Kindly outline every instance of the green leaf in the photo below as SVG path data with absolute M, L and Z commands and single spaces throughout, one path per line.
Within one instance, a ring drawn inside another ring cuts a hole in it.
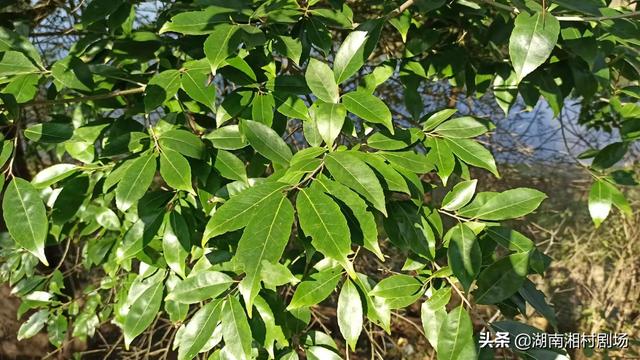
M 42 309 L 30 316 L 28 320 L 21 325 L 18 331 L 17 336 L 18 341 L 31 338 L 40 332 L 46 323 L 48 318 L 49 313 L 47 309 Z
M 40 74 L 25 74 L 21 75 L 18 75 L 13 78 L 1 92 L 7 94 L 12 94 L 18 104 L 27 102 L 31 100 L 36 96 L 38 89 L 38 85 L 40 78 Z
M 205 245 L 207 240 L 213 237 L 235 230 L 245 227 L 252 218 L 257 208 L 272 197 L 279 197 L 281 192 L 288 185 L 276 182 L 268 182 L 263 184 L 257 185 L 241 192 L 222 205 L 213 215 L 207 224 L 202 241 Z
M 426 145 L 430 147 L 430 151 L 426 155 L 428 162 L 433 162 L 436 166 L 438 175 L 446 187 L 447 182 L 455 167 L 455 159 L 452 151 L 447 142 L 442 139 L 436 138 L 428 138 Z
M 384 298 L 389 307 L 393 309 L 406 307 L 414 303 L 417 299 L 421 297 L 423 293 L 422 288 L 423 285 L 421 281 L 415 277 L 401 274 L 399 275 L 393 275 L 386 278 L 381 281 L 374 287 L 370 293 L 370 295 Z
M 241 133 L 238 125 L 229 125 L 216 129 L 209 133 L 203 136 L 203 138 L 210 140 L 215 148 L 219 149 L 228 150 L 235 150 L 243 148 L 247 146 L 248 144 L 246 139 Z
M 433 131 L 445 137 L 452 138 L 470 138 L 479 136 L 495 128 L 491 122 L 487 121 L 482 121 L 473 117 L 465 116 L 447 121 L 436 127 Z
M 168 315 L 170 321 L 174 324 L 182 323 L 186 318 L 188 314 L 189 310 L 189 304 L 184 304 L 169 300 L 170 301 L 164 300 L 164 310 Z M 181 280 L 175 272 L 170 272 L 168 277 L 165 283 L 166 291 L 170 293 Z M 165 256 L 166 259 L 166 253 Z
M 350 223 L 357 222 L 359 228 L 362 233 L 362 240 L 365 248 L 372 252 L 382 261 L 384 261 L 384 257 L 378 243 L 378 233 L 374 215 L 368 211 L 366 202 L 357 194 L 347 187 L 339 183 L 322 176 L 317 178 L 314 184 L 324 189 L 324 191 L 338 199 L 348 207 L 355 218 Z M 352 233 L 352 238 L 355 236 Z
M 274 95 L 278 101 L 278 102 L 282 101 L 277 110 L 282 114 L 290 118 L 294 119 L 298 119 L 306 121 L 310 121 L 310 117 L 306 106 L 303 100 L 296 96 L 292 95 L 283 100 Z
M 239 301 L 234 297 L 228 296 L 224 304 L 221 317 L 222 325 L 222 332 L 226 350 L 232 358 L 240 360 L 246 360 L 251 359 L 251 350 L 252 334 L 247 319 L 246 315 Z
M 380 211 L 386 216 L 385 197 L 381 186 L 374 172 L 361 160 L 356 156 L 348 152 L 335 152 L 325 156 L 325 163 L 331 174 L 337 181 L 349 187 L 366 198 L 374 207 Z
M 333 143 L 340 133 L 346 118 L 346 109 L 343 104 L 327 103 L 320 101 L 316 101 L 309 110 L 310 113 L 315 122 L 318 132 L 329 148 L 333 148 Z
M 518 188 L 505 191 L 491 198 L 474 213 L 473 217 L 485 220 L 501 220 L 517 218 L 528 214 L 535 210 L 546 197 L 546 195 L 538 190 L 526 188 Z
M 40 67 L 43 68 L 42 60 L 39 52 L 31 42 L 26 38 L 16 33 L 5 28 L 0 28 L 0 51 L 5 52 L 9 50 L 13 50 L 24 53 L 26 55 Z
M 180 87 L 180 71 L 172 69 L 164 71 L 153 76 L 149 81 L 145 89 L 145 95 L 144 99 L 145 111 L 149 112 L 162 105 L 176 94 Z
M 132 286 L 127 297 L 127 303 L 130 307 L 126 313 L 125 320 L 123 326 L 123 331 L 126 348 L 130 345 L 134 338 L 143 333 L 146 328 L 151 324 L 158 314 L 162 301 L 162 297 L 164 289 L 164 273 L 162 276 L 156 275 L 137 283 L 140 287 Z
M 261 205 L 245 229 L 238 245 L 235 258 L 237 264 L 241 266 L 245 273 L 244 279 L 239 283 L 239 288 L 248 309 L 252 309 L 253 301 L 259 292 L 262 266 L 263 261 L 275 263 L 279 261 L 289 240 L 294 219 L 294 209 L 287 197 L 282 194 L 272 196 Z
M 347 93 L 342 96 L 342 102 L 348 111 L 368 122 L 382 124 L 393 134 L 394 133 L 394 129 L 391 112 L 384 102 L 375 96 L 363 90 L 359 90 Z
M 62 164 L 56 164 L 42 170 L 35 175 L 30 183 L 37 189 L 41 189 L 45 188 L 66 178 L 78 171 L 78 167 L 74 164 L 60 163 Z
M 205 158 L 205 151 L 206 151 L 204 143 L 194 134 L 185 130 L 175 129 L 164 132 L 159 136 L 158 140 L 161 147 L 173 150 L 185 156 L 197 159 L 201 159 Z
M 349 229 L 347 222 L 338 205 L 328 196 L 316 188 L 312 187 L 303 189 L 298 193 L 296 204 L 300 226 L 306 235 L 312 237 L 312 245 L 325 256 L 337 261 L 351 274 L 353 270 L 352 266 L 347 257 L 351 252 L 351 245 Z
M 482 254 L 479 243 L 476 240 L 476 235 L 469 227 L 464 224 L 458 224 L 450 230 L 450 239 L 448 249 L 448 263 L 453 273 L 463 286 L 464 290 L 468 291 L 473 281 L 479 272 L 482 261 Z
M 437 360 L 454 360 L 464 358 L 476 358 L 474 357 L 466 357 L 462 355 L 466 347 L 473 347 L 475 356 L 475 346 L 473 343 L 473 326 L 469 316 L 462 306 L 458 306 L 448 314 L 439 331 L 437 347 Z
M 121 223 L 115 212 L 108 208 L 102 207 L 97 210 L 95 214 L 95 218 L 98 223 L 107 230 L 118 231 L 120 230 Z M 74 181 L 70 181 L 69 183 L 65 184 L 65 188 L 70 185 L 74 185 L 77 186 L 77 183 Z M 81 193 L 84 195 L 88 187 L 88 181 L 85 180 L 87 184 L 85 186 L 85 191 Z M 81 179 L 83 177 L 80 177 L 73 180 Z M 78 196 L 77 191 L 74 195 Z
M 516 18 L 514 28 L 509 41 L 509 53 L 518 83 L 527 75 L 544 63 L 550 55 L 557 42 L 560 29 L 560 25 L 557 19 L 548 12 L 540 12 L 532 14 L 525 12 L 521 12 Z
M 367 144 L 374 149 L 385 150 L 399 150 L 404 149 L 424 138 L 424 134 L 420 131 L 414 128 L 405 129 L 397 128 L 392 136 L 385 132 L 376 132 L 367 139 Z
M 403 176 L 391 165 L 385 162 L 384 157 L 377 154 L 361 152 L 355 152 L 354 154 L 369 165 L 376 172 L 382 177 L 382 181 L 388 190 L 410 194 L 410 191 L 408 187 L 407 182 Z
M 11 76 L 29 74 L 38 73 L 39 71 L 37 67 L 21 52 L 15 51 L 6 51 L 0 61 L 0 76 L 6 77 Z
M 451 191 L 445 196 L 442 202 L 442 209 L 450 211 L 458 209 L 468 204 L 471 200 L 475 192 L 477 181 L 476 179 L 468 181 L 463 181 L 455 185 Z
M 487 228 L 485 231 L 489 237 L 501 246 L 511 251 L 522 252 L 528 252 L 534 248 L 535 243 L 519 232 L 505 227 L 493 226 Z
M 305 353 L 308 360 L 342 360 L 342 358 L 339 354 L 332 350 L 322 346 L 311 346 L 306 349 Z
M 160 153 L 160 173 L 162 177 L 168 185 L 177 190 L 182 190 L 194 193 L 191 182 L 191 168 L 188 161 L 179 153 L 169 149 L 163 149 Z
M 2 141 L 0 148 L 0 168 L 4 167 L 4 166 L 12 155 L 13 154 L 14 146 L 12 141 Z
M 300 280 L 297 279 L 286 266 L 277 262 L 270 262 L 263 259 L 261 267 L 260 277 L 263 282 L 266 289 L 270 289 L 275 291 L 276 287 L 287 284 L 297 284 Z
M 224 177 L 228 179 L 242 181 L 248 184 L 248 179 L 245 168 L 245 164 L 238 157 L 231 153 L 227 151 L 222 150 L 218 150 L 214 163 L 214 168 Z
M 412 151 L 404 151 L 400 152 L 380 152 L 378 153 L 393 165 L 414 173 L 419 174 L 427 173 L 433 169 L 433 163 L 424 155 L 416 153 Z
M 48 222 L 44 205 L 36 189 L 30 183 L 23 179 L 19 178 L 13 178 L 13 180 L 8 184 L 3 197 L 3 201 L 2 205 L 4 221 L 11 236 L 16 242 L 20 246 L 36 256 L 41 262 L 47 266 L 49 265 L 45 256 L 44 249 L 48 231 Z
M 390 210 L 390 217 L 384 220 L 384 226 L 390 240 L 397 246 L 403 249 L 409 250 L 427 259 L 433 259 L 435 254 L 436 242 L 436 237 L 423 211 L 419 208 L 409 202 L 392 202 L 389 204 Z M 419 203 L 422 204 L 422 196 Z
M 623 158 L 627 151 L 627 145 L 621 142 L 617 142 L 608 145 L 599 151 L 595 157 L 591 165 L 592 168 L 598 170 L 604 170 L 609 168 L 613 166 L 617 163 Z
M 24 131 L 24 136 L 33 141 L 44 143 L 59 143 L 70 139 L 73 135 L 74 130 L 72 125 L 68 123 L 62 123 L 48 122 L 46 123 L 34 124 L 27 127 Z
M 273 122 L 275 102 L 273 95 L 269 93 L 263 94 L 258 93 L 254 98 L 252 104 L 252 119 L 256 121 L 266 125 L 270 127 Z
M 438 343 L 439 332 L 442 325 L 446 320 L 447 314 L 445 306 L 447 305 L 451 297 L 451 287 L 443 287 L 443 288 L 433 291 L 429 299 L 422 304 L 421 309 L 421 319 L 425 335 L 432 347 L 436 348 Z
M 175 272 L 183 278 L 186 276 L 185 269 L 185 261 L 191 249 L 191 241 L 189 237 L 190 232 L 188 224 L 182 215 L 175 210 L 170 213 L 165 215 L 165 225 L 162 243 L 163 254 L 168 266 Z
M 63 314 L 59 314 L 55 316 L 48 320 L 47 329 L 49 340 L 51 344 L 58 348 L 62 346 L 66 338 L 67 333 L 68 323 L 67 318 Z
M 308 39 L 312 44 L 316 46 L 321 50 L 325 57 L 328 56 L 330 51 L 332 47 L 332 42 L 331 33 L 327 29 L 323 22 L 317 18 L 312 16 L 305 24 L 305 32 Z
M 217 271 L 208 270 L 195 273 L 176 285 L 172 292 L 167 295 L 166 299 L 186 304 L 191 304 L 214 298 L 228 289 L 234 281 L 227 275 Z
M 612 195 L 609 187 L 604 180 L 596 180 L 591 187 L 588 198 L 588 207 L 590 215 L 597 229 L 601 224 L 609 215 L 612 205 Z
M 199 11 L 181 12 L 174 16 L 162 26 L 158 33 L 162 34 L 168 32 L 174 32 L 186 35 L 201 35 L 208 34 L 214 31 L 216 25 L 222 23 L 229 21 L 229 16 L 237 11 L 233 6 L 226 7 L 218 5 L 208 7 L 203 10 Z
M 527 279 L 524 283 L 524 286 L 518 291 L 525 301 L 531 305 L 539 314 L 545 317 L 554 328 L 557 328 L 557 320 L 555 314 L 555 310 L 546 302 L 544 293 L 536 288 L 534 283 Z
M 211 337 L 219 320 L 223 303 L 223 299 L 215 299 L 202 307 L 196 312 L 187 324 L 180 337 L 180 344 L 178 350 L 178 360 L 190 360 L 194 358 L 206 344 Z
M 291 301 L 287 308 L 287 311 L 303 307 L 307 307 L 318 304 L 329 296 L 334 291 L 337 286 L 339 281 L 342 276 L 342 272 L 334 268 L 332 269 L 325 270 L 312 274 L 310 280 L 304 280 L 298 285 Z
M 296 65 L 300 65 L 300 61 L 302 54 L 303 50 L 303 46 L 300 39 L 295 39 L 289 36 L 278 36 L 277 40 L 274 44 L 274 47 L 278 52 L 292 60 Z
M 457 112 L 457 109 L 453 108 L 454 109 L 444 109 L 437 112 L 428 117 L 425 121 L 423 125 L 423 131 L 430 131 L 434 129 L 443 122 L 447 120 Z
M 89 66 L 79 59 L 73 56 L 69 56 L 56 62 L 51 68 L 51 73 L 56 80 L 60 82 L 63 86 L 74 89 L 84 91 L 91 91 L 94 86 L 92 75 Z
M 305 75 L 306 83 L 316 97 L 321 100 L 327 103 L 338 103 L 339 99 L 339 88 L 333 76 L 333 73 L 327 64 L 311 57 Z
M 380 21 L 373 20 L 364 23 L 355 30 L 348 34 L 335 55 L 334 66 L 334 71 L 335 79 L 338 84 L 342 83 L 356 73 L 364 64 L 370 54 L 373 50 L 373 46 L 378 39 L 380 27 L 379 28 Z
M 144 195 L 152 182 L 156 171 L 156 153 L 150 153 L 140 157 L 133 162 L 125 171 L 115 190 L 116 196 L 116 204 L 117 208 L 124 212 L 126 211 Z
M 490 152 L 481 145 L 476 142 L 476 141 L 468 139 L 443 139 L 449 146 L 453 153 L 463 161 L 471 165 L 485 169 L 491 172 L 497 177 L 500 176 L 496 167 L 495 160 Z
M 283 165 L 288 165 L 292 156 L 292 152 L 286 142 L 271 128 L 259 122 L 248 120 L 243 120 L 241 123 L 241 131 L 246 137 L 248 141 L 255 149 L 259 153 L 268 159 L 276 163 Z
M 206 106 L 212 111 L 215 111 L 216 87 L 214 84 L 209 84 L 209 76 L 208 72 L 203 72 L 197 69 L 193 70 L 188 70 L 182 73 L 181 82 L 181 86 L 185 93 L 194 100 Z
M 227 58 L 235 53 L 237 49 L 239 38 L 238 34 L 239 26 L 224 23 L 216 26 L 214 29 L 204 42 L 204 51 L 207 59 L 211 67 L 211 71 L 214 73 Z
M 477 288 L 474 292 L 475 299 L 478 304 L 494 304 L 502 301 L 510 297 L 521 288 L 526 278 L 529 262 L 529 258 L 530 252 L 524 253 L 516 253 L 503 258 L 490 265 L 481 272 L 478 278 L 477 284 Z
M 267 302 L 263 298 L 258 296 L 255 300 L 255 307 L 265 325 L 265 332 L 264 347 L 269 354 L 270 358 L 275 358 L 274 349 L 274 343 L 277 342 L 281 346 L 288 346 L 289 344 L 281 326 L 277 324 L 276 319 L 272 310 Z
M 363 324 L 363 308 L 359 293 L 354 284 L 348 279 L 346 279 L 343 285 L 338 298 L 337 309 L 337 319 L 340 332 L 345 339 L 352 350 L 355 351 L 356 344 L 362 330 Z

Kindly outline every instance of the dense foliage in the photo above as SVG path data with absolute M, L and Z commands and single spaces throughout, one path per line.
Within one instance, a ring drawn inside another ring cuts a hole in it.
M 561 1 L 411 0 L 401 3 L 390 1 L 200 0 L 171 2 L 146 23 L 137 14 L 149 4 L 119 0 L 94 0 L 78 10 L 69 32 L 78 36 L 70 50 L 58 59 L 45 56 L 28 40 L 34 24 L 4 17 L 0 28 L 1 126 L 3 136 L 0 157 L 3 218 L 9 235 L 1 238 L 2 278 L 23 301 L 18 316 L 30 313 L 17 337 L 26 339 L 46 328 L 51 344 L 61 348 L 72 337 L 87 339 L 102 324 L 110 322 L 121 328 L 127 348 L 156 324 L 157 316 L 167 317 L 177 329 L 172 345 L 181 360 L 207 353 L 211 359 L 278 358 L 338 359 L 362 345 L 374 326 L 391 332 L 392 314 L 419 302 L 424 333 L 440 359 L 470 359 L 480 355 L 469 312 L 475 304 L 496 305 L 508 319 L 526 314 L 527 303 L 556 326 L 553 311 L 527 275 L 543 274 L 550 260 L 527 237 L 502 222 L 527 215 L 539 207 L 546 195 L 532 188 L 517 188 L 499 192 L 481 192 L 474 167 L 500 177 L 494 157 L 482 144 L 493 127 L 490 119 L 457 115 L 455 99 L 450 108 L 426 113 L 422 94 L 426 80 L 446 83 L 448 91 L 476 98 L 489 91 L 505 113 L 519 99 L 534 106 L 542 96 L 561 121 L 566 98 L 579 102 L 582 122 L 593 128 L 619 131 L 621 141 L 580 154 L 593 178 L 588 207 L 597 227 L 615 206 L 626 214 L 631 211 L 620 186 L 636 184 L 630 172 L 613 167 L 640 135 L 639 28 L 635 12 L 610 8 L 605 0 Z M 339 336 L 324 334 L 312 320 L 313 307 L 336 294 Z M 517 321 L 508 320 L 482 325 L 512 333 L 540 331 Z M 378 272 L 374 266 L 390 256 L 407 258 L 402 267 Z M 379 91 L 390 83 L 405 103 L 401 112 Z M 535 349 L 520 354 L 538 359 L 557 357 L 552 351 Z M 33 122 L 33 114 L 45 112 L 50 122 Z M 78 248 L 79 258 L 69 264 L 70 248 Z

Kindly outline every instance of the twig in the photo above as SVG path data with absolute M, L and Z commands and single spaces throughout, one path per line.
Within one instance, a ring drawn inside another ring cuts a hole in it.
M 128 95 L 141 93 L 145 91 L 145 86 L 141 86 L 136 88 L 121 90 L 100 94 L 62 99 L 48 100 L 37 100 L 28 102 L 22 105 L 24 106 L 39 105 L 47 105 L 62 104 L 88 101 L 108 99 L 111 98 Z

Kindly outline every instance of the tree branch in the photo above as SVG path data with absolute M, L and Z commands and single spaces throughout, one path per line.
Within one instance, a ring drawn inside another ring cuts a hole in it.
M 399 15 L 405 11 L 407 9 L 414 4 L 414 0 L 407 0 L 397 8 L 395 9 L 387 15 L 387 18 L 391 18 Z
M 86 96 L 82 96 L 70 98 L 49 100 L 35 100 L 26 103 L 22 106 L 43 105 L 64 104 L 69 103 L 99 100 L 107 99 L 122 96 L 141 93 L 145 91 L 145 86 L 141 86 L 136 88 L 121 90 L 100 94 Z

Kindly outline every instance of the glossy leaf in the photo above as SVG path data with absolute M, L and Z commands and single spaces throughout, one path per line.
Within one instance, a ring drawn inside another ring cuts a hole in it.
M 520 217 L 528 214 L 535 210 L 546 197 L 546 195 L 538 190 L 526 188 L 518 188 L 502 192 L 491 198 L 474 213 L 473 217 L 485 220 L 502 220 Z
M 237 43 L 238 26 L 227 24 L 221 24 L 216 26 L 204 42 L 204 51 L 207 59 L 211 67 L 211 71 L 214 73 L 226 59 L 236 51 Z
M 468 313 L 462 306 L 458 306 L 449 313 L 443 323 L 439 331 L 437 347 L 437 355 L 438 360 L 446 359 L 451 360 L 462 358 L 461 354 L 465 351 L 465 348 L 471 346 L 475 356 L 475 344 L 473 344 L 473 328 L 471 320 Z
M 516 253 L 501 259 L 485 268 L 479 275 L 477 283 L 477 289 L 473 292 L 476 302 L 480 304 L 493 304 L 505 300 L 518 291 L 523 284 L 527 273 L 530 253 L 526 253 Z
M 243 235 L 239 241 L 235 259 L 245 272 L 245 276 L 238 286 L 248 308 L 252 307 L 253 301 L 260 289 L 261 272 L 263 261 L 278 262 L 283 253 L 289 239 L 294 218 L 294 210 L 289 200 L 283 195 L 269 197 L 257 210 L 253 218 L 245 229 Z
M 337 261 L 349 272 L 353 272 L 353 268 L 347 257 L 351 252 L 351 243 L 348 225 L 337 204 L 328 196 L 316 188 L 313 187 L 308 189 L 303 189 L 299 192 L 296 203 L 300 225 L 305 234 L 312 238 L 312 245 L 324 255 Z
M 464 224 L 458 224 L 449 231 L 451 235 L 448 247 L 448 263 L 453 273 L 463 286 L 466 292 L 469 290 L 471 284 L 479 272 L 482 261 L 482 254 L 480 246 L 476 240 L 476 236 L 472 230 Z
M 224 177 L 228 179 L 242 181 L 246 183 L 248 182 L 248 179 L 245 168 L 245 164 L 238 157 L 231 153 L 227 151 L 222 150 L 218 150 L 214 163 L 214 168 Z
M 359 293 L 355 286 L 348 278 L 343 285 L 338 298 L 337 309 L 337 319 L 340 331 L 343 336 L 352 350 L 355 351 L 356 343 L 362 330 L 363 322 L 363 308 Z
M 610 189 L 603 180 L 599 180 L 594 182 L 590 190 L 588 198 L 588 207 L 590 215 L 597 229 L 610 213 L 613 199 Z
M 170 186 L 175 189 L 193 192 L 191 181 L 191 168 L 187 160 L 179 153 L 165 148 L 160 154 L 160 174 L 167 183 Z
M 332 148 L 334 142 L 340 133 L 346 118 L 346 111 L 345 106 L 341 104 L 327 103 L 318 101 L 311 107 L 310 111 L 315 122 L 318 132 L 329 148 Z
M 278 197 L 286 185 L 278 182 L 270 182 L 261 184 L 243 191 L 229 200 L 215 212 L 207 224 L 203 237 L 203 245 L 210 238 L 235 230 L 245 227 L 255 213 L 256 209 L 271 197 Z
M 291 301 L 287 308 L 288 311 L 298 308 L 311 306 L 319 303 L 325 299 L 334 291 L 337 286 L 339 281 L 342 276 L 341 272 L 334 269 L 329 269 L 312 274 L 310 280 L 304 280 L 298 285 Z
M 135 160 L 125 171 L 115 190 L 116 196 L 116 205 L 122 212 L 126 211 L 141 198 L 142 198 L 153 180 L 156 170 L 156 154 L 151 153 L 142 156 Z
M 164 148 L 173 150 L 185 156 L 197 159 L 203 159 L 205 156 L 205 147 L 203 142 L 194 134 L 185 130 L 176 129 L 163 132 L 158 138 L 159 144 Z
M 515 26 L 511 35 L 509 43 L 509 53 L 518 83 L 526 76 L 533 71 L 547 60 L 556 44 L 560 29 L 560 25 L 558 21 L 554 16 L 547 12 L 539 12 L 532 14 L 524 12 L 516 16 Z
M 342 101 L 347 110 L 368 122 L 381 124 L 387 128 L 392 135 L 394 133 L 394 129 L 391 112 L 384 102 L 375 96 L 365 91 L 356 91 L 347 93 L 342 96 Z
M 289 147 L 283 139 L 271 128 L 259 122 L 248 120 L 244 120 L 241 124 L 241 131 L 247 139 L 250 144 L 262 155 L 273 162 L 283 165 L 287 165 L 292 156 L 292 153 Z
M 384 196 L 382 188 L 377 178 L 371 169 L 361 160 L 357 157 L 347 152 L 335 152 L 325 157 L 325 163 L 331 174 L 337 181 L 349 187 L 367 199 L 377 209 L 386 215 L 386 208 L 384 202 Z
M 452 189 L 444 198 L 442 202 L 442 210 L 456 210 L 468 204 L 471 200 L 475 192 L 477 180 L 473 180 L 465 181 L 459 183 L 455 185 Z
M 184 280 L 176 285 L 172 292 L 167 295 L 166 299 L 176 301 L 181 303 L 190 304 L 214 298 L 228 289 L 234 281 L 229 276 L 223 273 L 215 271 L 203 271 L 194 274 L 188 277 Z
M 128 347 L 134 338 L 141 334 L 153 321 L 157 315 L 161 305 L 164 286 L 162 281 L 164 277 L 154 276 L 148 279 L 149 283 L 144 280 L 138 283 L 139 288 L 132 286 L 127 299 L 129 306 L 123 326 L 123 332 L 126 346 Z
M 251 344 L 252 334 L 243 308 L 239 301 L 234 297 L 228 296 L 224 304 L 221 317 L 223 338 L 225 342 L 225 348 L 234 359 L 251 359 Z
M 309 62 L 305 76 L 306 81 L 308 86 L 317 98 L 327 103 L 337 103 L 339 99 L 339 89 L 332 72 L 328 65 L 318 60 L 312 58 Z
M 228 150 L 235 150 L 243 148 L 248 145 L 246 138 L 242 135 L 238 126 L 239 125 L 229 125 L 213 130 L 212 132 L 205 135 L 203 137 L 211 141 L 215 148 L 219 149 Z
M 223 302 L 221 299 L 215 299 L 202 307 L 196 312 L 186 325 L 180 337 L 180 345 L 178 349 L 178 359 L 182 360 L 193 359 L 200 351 L 211 337 L 220 318 Z
M 36 189 L 28 182 L 19 178 L 13 178 L 8 184 L 3 197 L 3 201 L 2 205 L 4 221 L 11 236 L 19 246 L 25 249 L 34 255 L 44 264 L 48 266 L 48 262 L 45 256 L 44 249 L 48 231 L 48 222 L 44 205 Z

